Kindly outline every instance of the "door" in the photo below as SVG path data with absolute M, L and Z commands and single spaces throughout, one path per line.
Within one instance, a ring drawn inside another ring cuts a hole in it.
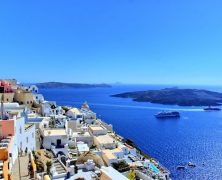
M 57 146 L 60 147 L 61 145 L 61 139 L 57 139 Z

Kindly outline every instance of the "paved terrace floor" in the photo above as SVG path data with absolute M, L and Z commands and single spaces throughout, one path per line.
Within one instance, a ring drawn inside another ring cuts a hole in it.
M 20 166 L 21 176 L 21 180 L 30 180 L 30 177 L 28 173 L 28 165 L 29 159 L 27 154 L 26 156 L 24 156 L 20 157 Z M 20 180 L 19 177 L 19 166 L 18 157 L 12 169 L 12 179 L 15 180 Z

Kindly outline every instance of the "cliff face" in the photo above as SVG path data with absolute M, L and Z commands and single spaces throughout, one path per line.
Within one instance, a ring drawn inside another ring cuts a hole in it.
M 111 87 L 110 85 L 106 84 L 88 84 L 74 83 L 70 83 L 54 82 L 47 82 L 45 83 L 37 83 L 37 85 L 36 83 L 37 87 L 42 88 L 92 88 L 105 87 L 109 88 L 107 87 Z
M 151 90 L 145 91 L 129 92 L 115 95 L 111 95 L 114 97 L 129 98 L 131 98 L 135 101 L 142 102 L 148 102 L 162 104 L 176 105 L 183 106 L 217 106 L 221 104 L 222 102 L 222 93 L 214 92 L 205 90 L 191 89 L 164 89 L 160 90 Z

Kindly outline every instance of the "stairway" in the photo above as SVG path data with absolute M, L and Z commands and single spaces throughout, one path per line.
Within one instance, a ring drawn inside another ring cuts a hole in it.
M 59 174 L 63 174 L 67 173 L 66 170 L 62 165 L 57 159 L 54 159 L 53 161 L 53 165 L 56 169 L 56 172 Z

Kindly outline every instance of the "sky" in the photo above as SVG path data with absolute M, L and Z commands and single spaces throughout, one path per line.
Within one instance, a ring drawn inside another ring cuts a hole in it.
M 54 81 L 88 83 L 113 83 L 118 82 L 130 84 L 175 84 L 222 85 L 222 0 L 187 0 L 183 1 L 175 0 L 64 0 L 16 0 L 14 1 L 0 1 L 0 78 L 15 78 L 22 82 L 41 82 Z

